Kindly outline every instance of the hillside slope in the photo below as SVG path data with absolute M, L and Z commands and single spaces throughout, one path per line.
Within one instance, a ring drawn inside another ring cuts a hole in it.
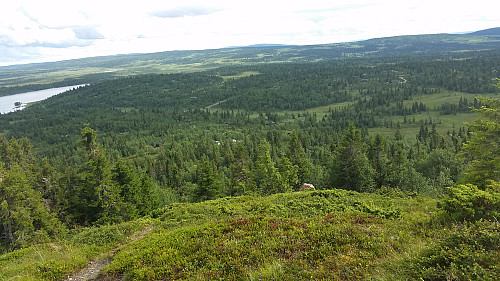
M 341 190 L 325 190 L 277 194 L 265 197 L 243 197 L 225 198 L 199 203 L 173 204 L 155 212 L 152 219 L 143 219 L 118 225 L 86 229 L 59 241 L 35 246 L 0 256 L 0 279 L 5 280 L 62 280 L 88 263 L 111 257 L 111 264 L 101 269 L 97 280 L 326 280 L 418 280 L 422 277 L 431 280 L 459 275 L 458 281 L 481 276 L 486 280 L 494 280 L 500 274 L 494 258 L 500 253 L 498 223 L 480 222 L 474 225 L 446 223 L 436 207 L 436 200 L 422 197 L 402 197 L 396 193 L 389 195 L 365 194 Z M 470 254 L 467 240 L 460 239 L 476 239 L 474 249 L 476 258 L 471 261 L 465 259 L 458 268 L 452 262 L 464 254 Z M 148 233 L 144 238 L 136 239 L 140 233 Z M 446 252 L 442 252 L 443 243 L 447 243 Z M 435 258 L 440 258 L 438 265 L 430 258 Z
M 123 274 L 130 280 L 153 280 L 201 278 L 252 279 L 266 278 L 278 274 L 288 279 L 297 273 L 306 280 L 312 275 L 316 277 L 339 276 L 367 276 L 373 267 L 396 252 L 402 252 L 412 246 L 406 242 L 420 240 L 419 235 L 411 230 L 415 224 L 421 224 L 429 219 L 429 212 L 435 212 L 435 201 L 421 198 L 415 199 L 390 198 L 373 194 L 362 194 L 341 190 L 329 190 L 278 194 L 265 197 L 243 197 L 225 198 L 199 203 L 182 203 L 173 204 L 155 212 L 152 219 L 135 221 L 118 225 L 82 230 L 60 241 L 35 246 L 0 256 L 0 280 L 61 280 L 91 260 L 108 257 L 111 250 L 121 244 L 127 244 L 119 249 L 108 267 L 104 268 L 101 278 L 112 279 Z M 154 230 L 142 239 L 129 243 L 134 236 L 149 228 Z M 341 257 L 336 266 L 326 264 L 324 258 L 331 261 Z

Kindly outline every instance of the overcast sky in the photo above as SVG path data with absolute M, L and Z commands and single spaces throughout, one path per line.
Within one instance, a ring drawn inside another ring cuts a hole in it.
M 136 0 L 132 1 L 124 0 L 2 0 L 0 7 L 0 65 L 6 65 L 59 60 L 113 54 L 144 53 L 173 50 L 194 50 L 268 43 L 301 45 L 342 42 L 381 37 L 400 35 L 473 31 L 500 26 L 500 0 L 455 1 L 425 0 L 333 0 L 329 1 L 313 0 L 264 0 L 241 1 L 235 0 Z

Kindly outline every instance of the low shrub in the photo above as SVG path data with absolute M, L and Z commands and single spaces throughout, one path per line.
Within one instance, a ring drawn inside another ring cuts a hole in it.
M 447 188 L 448 196 L 440 202 L 440 206 L 447 214 L 452 219 L 458 221 L 476 221 L 482 219 L 494 219 L 499 218 L 500 212 L 500 183 L 495 182 L 491 182 L 484 191 L 471 184 L 461 185 Z
M 498 222 L 486 221 L 478 221 L 454 225 L 453 229 L 433 246 L 424 251 L 419 257 L 413 260 L 410 265 L 409 280 L 500 280 L 500 225 Z
M 220 280 L 239 280 L 277 278 L 285 280 L 359 279 L 367 276 L 370 268 L 376 260 L 385 257 L 388 251 L 392 251 L 393 240 L 384 233 L 383 226 L 384 220 L 374 215 L 360 214 L 328 215 L 312 221 L 268 217 L 264 215 L 234 218 L 219 222 L 173 230 L 164 230 L 150 235 L 137 243 L 131 243 L 120 250 L 109 267 L 109 275 L 125 274 L 126 280 L 164 280 L 183 279 Z

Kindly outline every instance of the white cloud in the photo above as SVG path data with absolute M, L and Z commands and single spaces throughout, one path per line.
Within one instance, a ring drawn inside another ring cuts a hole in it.
M 133 52 L 150 52 L 180 49 L 198 49 L 266 43 L 299 44 L 315 44 L 348 41 L 395 35 L 471 31 L 500 26 L 500 1 L 477 0 L 473 2 L 423 0 L 410 2 L 390 0 L 356 0 L 324 1 L 320 0 L 298 1 L 267 0 L 241 1 L 219 0 L 150 0 L 134 1 L 92 0 L 46 0 L 5 1 L 0 10 L 0 65 Z
M 156 11 L 153 12 L 152 15 L 162 18 L 177 18 L 189 16 L 193 16 L 208 15 L 218 11 L 218 9 L 208 7 L 200 6 L 179 6 L 181 7 L 176 7 L 164 10 Z

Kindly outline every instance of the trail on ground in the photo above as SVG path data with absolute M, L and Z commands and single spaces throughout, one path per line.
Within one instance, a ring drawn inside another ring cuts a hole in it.
M 102 268 L 109 264 L 111 262 L 116 251 L 130 243 L 140 239 L 146 236 L 150 231 L 151 233 L 152 228 L 147 228 L 137 235 L 132 237 L 131 240 L 124 244 L 118 246 L 111 250 L 111 256 L 106 258 L 101 259 L 97 259 L 90 262 L 87 266 L 75 273 L 70 276 L 63 281 L 87 281 L 94 280 L 99 274 Z

